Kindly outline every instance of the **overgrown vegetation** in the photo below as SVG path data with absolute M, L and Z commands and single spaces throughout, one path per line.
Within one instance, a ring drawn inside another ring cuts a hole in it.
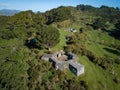
M 62 90 L 60 89 L 67 90 L 65 89 L 74 90 L 104 90 L 119 90 L 120 86 L 120 36 L 120 12 L 118 8 L 109 7 L 105 6 L 101 6 L 100 8 L 96 8 L 88 5 L 79 5 L 76 7 L 67 7 L 61 6 L 57 8 L 51 10 L 44 13 L 34 13 L 30 10 L 21 12 L 12 16 L 0 16 L 0 90 Z M 50 53 L 57 51 L 63 49 L 67 52 L 72 52 L 78 55 L 80 61 L 85 67 L 85 74 L 79 77 L 74 76 L 71 72 L 67 71 L 63 72 L 59 71 L 55 71 L 55 70 L 50 63 L 42 60 L 40 58 L 45 52 Z M 76 30 L 76 32 L 70 31 L 72 30 Z

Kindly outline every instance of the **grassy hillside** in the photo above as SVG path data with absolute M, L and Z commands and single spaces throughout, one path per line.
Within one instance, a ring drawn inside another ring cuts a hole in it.
M 88 90 L 119 90 L 120 86 L 120 84 L 117 84 L 113 81 L 114 77 L 115 76 L 113 76 L 105 70 L 90 61 L 89 60 L 86 56 L 82 56 L 82 57 L 79 55 L 78 54 L 79 58 L 79 62 L 84 65 L 85 65 L 85 74 L 79 77 L 77 77 L 78 81 L 81 80 L 85 80 L 87 82 L 88 86 Z M 107 44 L 112 45 L 110 44 L 115 44 L 116 46 L 116 42 L 119 46 L 120 45 L 120 41 L 115 39 L 115 38 L 108 35 L 108 33 L 94 30 L 90 31 L 87 31 L 88 41 L 86 41 L 86 47 L 91 51 L 101 57 L 103 56 L 107 56 L 111 58 L 113 58 L 113 60 L 118 59 L 120 55 L 120 51 L 112 47 L 111 47 L 101 44 L 98 43 L 104 40 Z M 61 39 L 60 43 L 55 47 L 53 48 L 53 50 L 56 49 L 58 50 L 63 48 L 62 47 L 65 45 L 65 36 L 70 34 L 72 33 L 67 32 L 62 29 L 61 30 L 63 31 L 60 31 L 61 33 L 62 34 L 60 39 Z M 115 63 L 114 68 L 114 70 L 118 78 L 120 78 L 119 75 L 120 75 L 119 71 L 120 69 L 120 65 L 116 65 Z M 118 52 L 118 54 L 116 54 L 116 53 L 105 50 L 104 48 L 108 48 L 112 50 L 114 50 Z M 68 77 L 72 77 L 70 76 L 74 77 L 71 72 L 67 72 L 70 73 L 66 76 Z M 100 33 L 100 38 L 99 36 Z
M 88 86 L 88 90 L 119 90 L 120 86 L 120 84 L 116 84 L 114 81 L 114 76 L 118 78 L 120 78 L 119 75 L 120 75 L 119 71 L 120 69 L 120 65 L 114 64 L 114 69 L 115 75 L 113 75 L 108 72 L 102 68 L 98 66 L 98 65 L 91 62 L 86 56 L 82 56 L 78 54 L 79 60 L 80 63 L 84 65 L 85 65 L 85 74 L 81 75 L 82 76 L 77 77 L 77 81 L 76 82 L 80 81 L 78 80 L 83 80 L 87 82 Z M 114 61 L 119 58 L 120 54 L 120 50 L 116 49 L 116 47 L 112 47 L 112 46 L 117 45 L 119 46 L 120 45 L 120 41 L 109 35 L 109 33 L 98 30 L 89 30 L 85 33 L 87 34 L 86 47 L 95 54 L 101 57 L 107 56 L 108 57 L 113 59 Z M 67 35 L 75 34 L 66 30 L 69 28 L 61 28 L 63 29 L 59 29 L 60 33 L 60 42 L 53 48 L 52 49 L 53 51 L 62 50 L 64 45 L 66 45 L 66 39 L 65 39 Z M 71 72 L 67 71 L 65 73 L 69 79 L 75 77 Z M 77 25 L 73 25 L 70 27 L 81 27 L 76 24 Z M 80 31 L 77 28 L 78 32 Z
M 103 6 L 99 8 L 88 6 L 83 5 L 79 5 L 76 7 L 66 7 L 62 6 L 51 10 L 44 13 L 33 13 L 31 10 L 27 11 L 21 12 L 13 16 L 7 17 L 9 16 L 0 16 L 0 27 L 1 25 L 0 32 L 0 90 L 119 90 L 120 88 L 120 43 L 119 34 L 120 30 L 119 25 L 119 17 L 120 11 L 114 8 Z M 68 51 L 75 53 L 78 57 L 78 61 L 85 66 L 85 73 L 77 77 L 69 70 L 65 70 L 64 72 L 57 70 L 55 70 L 51 63 L 41 60 L 41 56 L 45 53 L 53 53 L 61 50 Z M 66 36 L 70 36 L 70 40 L 66 40 Z M 72 33 L 71 29 L 77 31 Z

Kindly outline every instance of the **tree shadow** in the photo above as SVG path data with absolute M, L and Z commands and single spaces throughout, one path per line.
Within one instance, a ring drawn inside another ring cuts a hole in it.
M 102 48 L 109 52 L 117 55 L 120 55 L 120 52 L 119 51 L 108 48 Z
M 41 49 L 41 47 L 37 45 L 37 43 L 36 39 L 30 39 L 32 40 L 27 41 L 29 40 L 26 40 L 25 45 L 30 49 L 34 48 Z
M 102 29 L 103 32 L 107 32 L 108 34 L 109 35 L 115 38 L 116 39 L 120 40 L 120 32 L 118 30 L 112 29 L 114 30 Z
M 110 31 L 109 34 L 111 36 L 115 38 L 116 39 L 120 40 L 120 32 L 119 32 L 115 30 L 114 31 Z

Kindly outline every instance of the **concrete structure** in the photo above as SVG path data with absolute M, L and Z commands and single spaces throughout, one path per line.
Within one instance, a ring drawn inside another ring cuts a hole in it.
M 49 60 L 52 56 L 52 54 L 44 54 L 41 58 L 42 60 L 49 61 Z
M 74 33 L 78 31 L 77 30 L 73 28 L 70 28 L 69 31 Z
M 50 61 L 56 70 L 58 70 L 58 69 L 62 71 L 65 71 L 67 69 L 71 70 L 71 72 L 72 72 L 76 75 L 78 76 L 84 73 L 84 65 L 82 65 L 76 61 L 78 60 L 78 59 L 76 55 L 72 53 L 68 53 L 66 54 L 62 52 L 57 52 L 53 54 L 44 54 L 42 58 L 41 59 L 48 61 Z
M 71 63 L 69 64 L 69 68 L 74 74 L 78 76 L 82 74 L 83 72 L 84 74 L 84 65 L 82 65 L 79 63 L 74 62 L 76 63 Z

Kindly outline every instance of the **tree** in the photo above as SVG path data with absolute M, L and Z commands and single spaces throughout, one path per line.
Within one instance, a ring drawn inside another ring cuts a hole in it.
M 28 76 L 27 74 L 28 64 L 26 62 L 26 58 L 24 56 L 23 50 L 22 50 L 17 51 L 19 52 L 13 53 L 7 57 L 6 57 L 2 60 L 0 62 L 1 66 L 0 64 L 0 90 L 18 90 L 23 89 L 21 90 L 26 90 L 28 89 L 27 84 L 27 80 Z
M 105 26 L 106 22 L 103 20 L 105 19 L 99 18 L 98 19 L 97 18 L 93 24 L 93 28 L 96 29 L 105 29 L 106 28 L 106 24 Z
M 49 48 L 55 46 L 59 41 L 59 32 L 56 28 L 49 26 L 44 26 L 42 27 L 38 27 L 38 33 L 37 31 L 36 36 L 37 44 L 42 48 Z
M 67 46 L 64 47 L 64 50 L 67 52 L 73 52 L 79 54 L 81 54 L 82 56 L 84 49 L 86 49 L 85 45 L 85 41 L 86 37 L 85 38 L 86 34 L 83 32 L 78 32 L 80 33 L 76 33 L 72 35 L 71 34 L 71 39 L 65 43 L 67 43 Z
M 119 19 L 115 25 L 115 29 L 116 28 L 110 35 L 116 38 L 116 39 L 120 39 L 120 21 Z
M 119 33 L 120 31 L 120 19 L 115 25 L 115 26 Z
M 5 28 L 6 25 L 9 19 L 9 17 L 7 16 L 0 16 L 0 30 L 4 28 Z
M 47 19 L 47 24 L 51 24 L 53 22 L 58 22 L 70 19 L 71 17 L 71 9 L 68 7 L 60 6 L 60 7 L 56 9 L 52 9 L 52 10 L 46 12 L 45 15 L 48 20 Z
M 48 21 L 47 20 L 44 14 L 43 14 L 39 12 L 38 12 L 34 15 L 33 19 L 34 23 L 34 27 L 37 23 L 37 25 L 40 24 L 38 25 L 44 24 Z

